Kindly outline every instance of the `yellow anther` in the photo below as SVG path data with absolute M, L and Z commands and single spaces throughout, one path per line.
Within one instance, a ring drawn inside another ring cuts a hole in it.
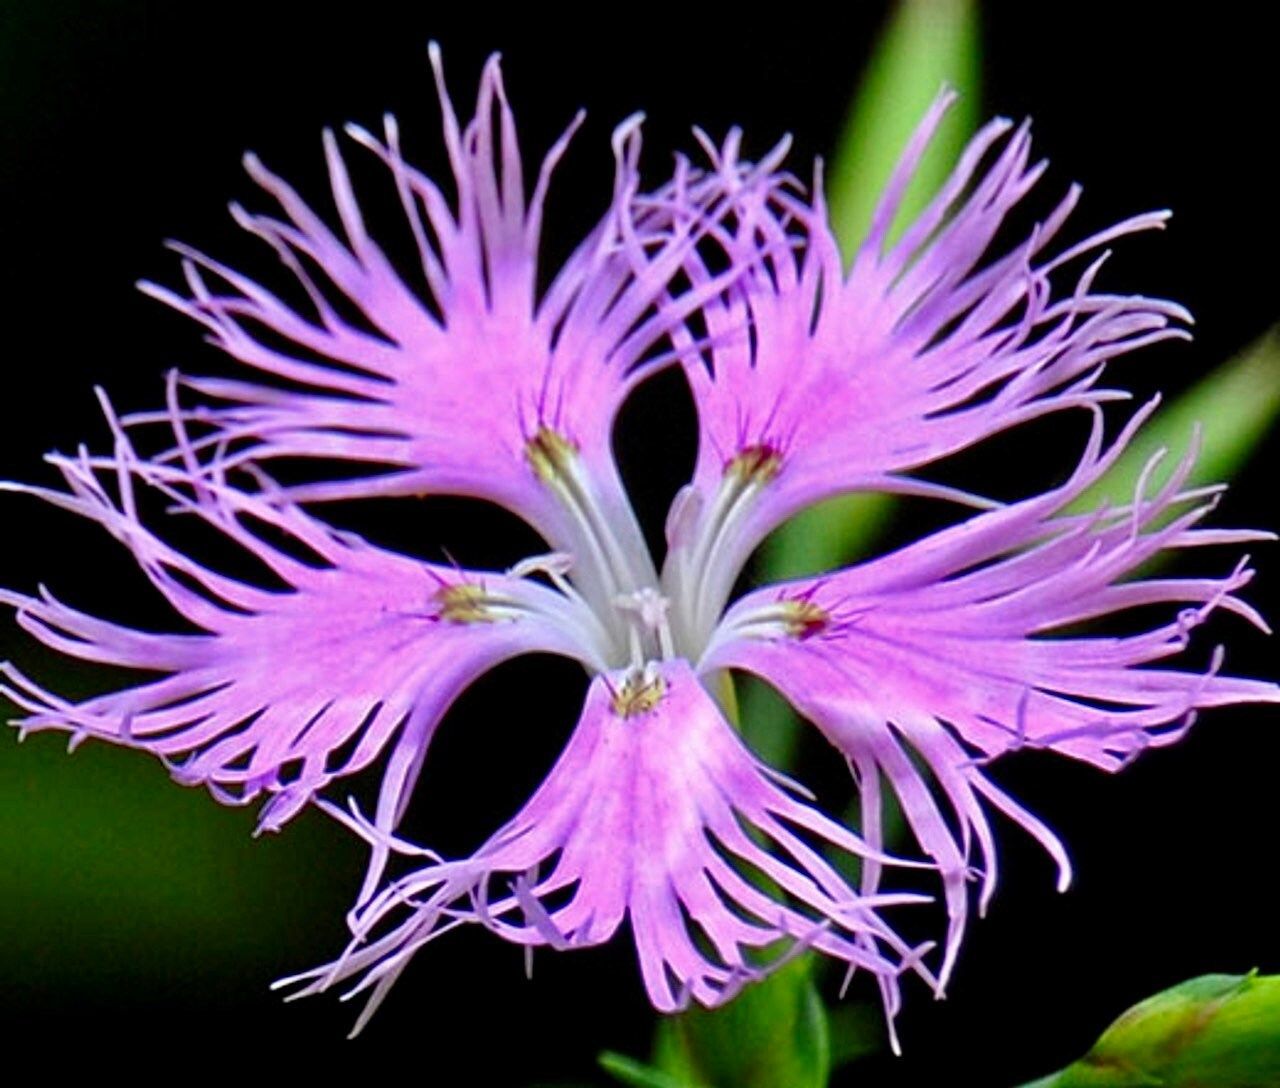
M 480 584 L 462 582 L 441 587 L 435 595 L 438 606 L 438 617 L 447 622 L 463 624 L 488 623 L 495 622 L 499 617 L 490 607 L 492 600 Z
M 744 483 L 766 483 L 777 475 L 782 466 L 782 455 L 776 448 L 767 444 L 757 444 L 744 448 L 725 463 L 725 476 L 734 476 Z
M 552 482 L 565 478 L 571 470 L 573 460 L 577 453 L 577 447 L 571 440 L 543 424 L 526 443 L 525 452 L 526 458 L 537 475 L 545 482 Z
M 813 601 L 805 599 L 791 599 L 780 602 L 782 621 L 787 633 L 798 640 L 804 640 L 821 633 L 830 624 L 830 615 Z
M 666 691 L 666 684 L 661 675 L 651 674 L 644 670 L 633 670 L 614 693 L 612 703 L 614 712 L 617 716 L 625 719 L 648 713 L 654 709 Z

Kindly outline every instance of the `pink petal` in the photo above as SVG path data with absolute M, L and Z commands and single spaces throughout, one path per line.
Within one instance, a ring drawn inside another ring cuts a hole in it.
M 367 230 L 336 139 L 326 132 L 325 151 L 341 232 L 334 230 L 285 183 L 250 155 L 245 167 L 281 208 L 281 219 L 233 209 L 240 225 L 272 246 L 312 300 L 309 314 L 211 258 L 180 245 L 190 298 L 148 283 L 142 288 L 203 324 L 213 342 L 257 374 L 244 380 L 188 379 L 185 384 L 226 405 L 188 408 L 187 419 L 215 425 L 204 443 L 232 443 L 241 458 L 295 457 L 357 463 L 368 470 L 351 479 L 350 464 L 337 477 L 293 490 L 296 500 L 444 493 L 488 499 L 524 516 L 557 548 L 583 553 L 578 526 L 536 468 L 539 441 L 554 441 L 583 465 L 579 484 L 629 552 L 644 556 L 643 539 L 622 489 L 609 447 L 617 410 L 635 384 L 661 362 L 652 350 L 695 303 L 667 299 L 688 241 L 631 214 L 638 187 L 639 128 L 633 119 L 615 133 L 615 184 L 607 212 L 540 294 L 538 262 L 543 210 L 549 179 L 580 117 L 544 159 L 532 194 L 526 193 L 522 159 L 496 56 L 485 66 L 473 121 L 461 126 L 445 88 L 438 50 L 432 50 L 455 198 L 402 159 L 395 119 L 387 117 L 382 139 L 351 126 L 347 132 L 387 166 L 422 266 L 420 284 L 405 281 Z
M 593 659 L 592 642 L 567 600 L 537 583 L 428 564 L 374 547 L 352 534 L 330 530 L 275 494 L 242 492 L 215 478 L 139 462 L 118 428 L 117 452 L 112 459 L 55 458 L 68 492 L 8 484 L 97 522 L 128 548 L 152 583 L 194 632 L 173 635 L 145 632 L 94 617 L 62 603 L 45 590 L 37 597 L 0 589 L 0 600 L 16 609 L 18 622 L 40 642 L 75 659 L 161 674 L 128 687 L 76 701 L 63 699 L 7 664 L 0 690 L 27 711 L 23 730 L 59 729 L 150 751 L 169 763 L 178 781 L 205 784 L 223 801 L 245 802 L 265 791 L 273 796 L 262 812 L 260 828 L 275 830 L 330 781 L 368 766 L 388 745 L 394 749 L 379 808 L 379 826 L 393 828 L 435 727 L 451 702 L 473 679 L 507 658 L 536 650 Z M 174 549 L 143 524 L 136 511 L 135 477 L 239 547 L 286 588 L 267 588 L 218 573 Z M 289 544 L 270 544 L 262 526 Z
M 606 673 L 593 681 L 579 725 L 557 764 L 521 812 L 468 859 L 433 863 L 391 885 L 357 914 L 352 946 L 336 963 L 301 976 L 311 993 L 360 975 L 358 990 L 373 988 L 370 1012 L 418 948 L 458 922 L 477 922 L 508 939 L 528 946 L 579 947 L 604 942 L 629 918 L 650 999 L 660 1010 L 673 1011 L 690 1001 L 716 1006 L 774 966 L 749 953 L 780 941 L 812 946 L 885 979 L 895 1008 L 897 967 L 865 938 L 884 943 L 900 961 L 916 956 L 876 915 L 879 907 L 917 896 L 859 896 L 819 853 L 796 836 L 797 827 L 833 848 L 890 860 L 785 791 L 746 749 L 683 660 L 650 667 L 649 673 Z M 744 865 L 769 879 L 755 883 L 744 875 Z
M 683 356 L 699 412 L 701 437 L 693 488 L 705 512 L 719 509 L 718 499 L 732 489 L 746 490 L 710 574 L 718 583 L 695 627 L 715 618 L 744 562 L 772 528 L 811 503 L 850 490 L 928 491 L 930 487 L 903 476 L 1011 426 L 1058 409 L 1091 405 L 1116 395 L 1094 387 L 1104 362 L 1149 343 L 1186 334 L 1176 323 L 1190 319 L 1180 307 L 1166 301 L 1103 294 L 1093 287 L 1100 260 L 1055 294 L 1052 275 L 1120 235 L 1163 226 L 1164 213 L 1136 217 L 1050 258 L 1044 257 L 1079 196 L 1076 188 L 1026 240 L 1006 252 L 992 251 L 999 229 L 1036 183 L 1045 164 L 1032 164 L 1027 126 L 1008 135 L 1009 122 L 995 121 L 976 135 L 947 184 L 899 241 L 889 246 L 884 237 L 897 203 L 950 99 L 944 95 L 921 124 L 881 204 L 871 231 L 846 274 L 819 190 L 809 205 L 780 187 L 750 189 L 740 201 L 738 229 L 714 235 L 730 260 L 755 270 L 703 308 L 707 343 Z M 711 275 L 695 253 L 687 264 L 695 284 Z M 703 524 L 689 531 L 709 539 L 719 528 L 704 513 Z
M 849 758 L 865 787 L 882 773 L 896 792 L 919 842 L 941 869 L 951 921 L 942 979 L 950 972 L 967 914 L 966 880 L 974 867 L 983 874 L 983 906 L 995 888 L 995 852 L 980 797 L 1007 814 L 1045 845 L 1058 864 L 1063 887 L 1070 871 L 1065 853 L 1053 833 L 999 790 L 981 770 L 981 763 L 1020 746 L 1048 748 L 1114 771 L 1144 750 L 1178 740 L 1200 708 L 1244 702 L 1280 702 L 1280 686 L 1220 675 L 1220 650 L 1205 672 L 1149 667 L 1185 649 L 1191 632 L 1220 607 L 1262 624 L 1236 593 L 1251 577 L 1243 562 L 1222 578 L 1134 577 L 1144 564 L 1162 552 L 1267 536 L 1197 528 L 1212 503 L 1212 492 L 1184 490 L 1190 454 L 1157 493 L 1137 495 L 1130 507 L 1081 516 L 1062 512 L 1115 461 L 1141 417 L 1104 454 L 1099 426 L 1075 475 L 1058 490 L 970 519 L 874 561 L 823 576 L 751 592 L 729 610 L 700 669 L 742 668 L 773 684 Z M 1054 635 L 1067 625 L 1152 605 L 1173 606 L 1170 622 L 1125 636 Z M 913 755 L 929 769 L 931 782 L 914 767 Z M 980 856 L 973 865 L 973 838 Z

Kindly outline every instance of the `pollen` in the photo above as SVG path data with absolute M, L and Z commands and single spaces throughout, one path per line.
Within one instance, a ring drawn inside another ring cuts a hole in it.
M 666 684 L 661 676 L 646 670 L 632 670 L 614 694 L 612 703 L 614 712 L 618 717 L 625 719 L 642 715 L 652 711 L 657 705 L 666 691 Z
M 541 425 L 533 436 L 526 443 L 525 456 L 535 473 L 545 482 L 552 482 L 565 477 L 571 472 L 573 460 L 577 453 L 577 445 L 570 439 L 545 425 Z
M 802 641 L 821 633 L 829 626 L 831 619 L 829 613 L 811 600 L 805 599 L 792 599 L 781 602 L 782 622 L 788 635 Z
M 476 583 L 460 582 L 455 584 L 441 587 L 434 596 L 438 606 L 438 618 L 446 622 L 462 624 L 493 623 L 499 618 L 491 606 L 493 602 L 482 585 Z
M 766 483 L 775 477 L 781 469 L 783 461 L 781 451 L 766 442 L 745 447 L 725 463 L 725 476 L 735 476 L 744 483 Z

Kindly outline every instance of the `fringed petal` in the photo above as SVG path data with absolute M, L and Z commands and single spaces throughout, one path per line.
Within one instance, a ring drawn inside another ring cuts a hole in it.
M 1065 293 L 1050 280 L 1122 235 L 1162 227 L 1165 213 L 1137 216 L 1052 256 L 1046 256 L 1080 195 L 1075 187 L 1025 241 L 993 257 L 997 232 L 1038 181 L 1045 164 L 1031 162 L 1029 128 L 995 120 L 974 137 L 949 180 L 898 242 L 886 240 L 903 192 L 951 99 L 945 94 L 925 118 L 908 148 L 846 275 L 818 185 L 811 205 L 781 186 L 750 189 L 740 198 L 735 225 L 712 234 L 730 261 L 755 267 L 703 309 L 705 344 L 699 347 L 688 332 L 684 359 L 700 417 L 700 449 L 692 487 L 704 513 L 686 533 L 693 549 L 716 538 L 721 543 L 686 580 L 711 580 L 705 609 L 688 622 L 690 630 L 706 634 L 750 554 L 770 530 L 808 505 L 846 491 L 930 491 L 907 474 L 1009 427 L 1059 409 L 1092 405 L 1119 395 L 1095 385 L 1106 361 L 1159 340 L 1185 336 L 1186 311 L 1169 301 L 1101 293 L 1094 285 L 1103 257 L 1086 265 Z M 696 251 L 687 264 L 695 284 L 711 275 Z M 668 565 L 689 561 L 677 550 Z
M 67 492 L 9 484 L 3 488 L 33 494 L 101 525 L 127 548 L 148 578 L 192 632 L 171 635 L 142 631 L 96 618 L 61 602 L 44 589 L 34 597 L 0 589 L 0 601 L 15 608 L 19 624 L 43 644 L 74 659 L 161 675 L 106 694 L 68 701 L 8 664 L 0 690 L 28 713 L 19 723 L 24 731 L 58 729 L 146 750 L 164 759 L 180 782 L 205 784 L 223 801 L 241 803 L 269 793 L 259 827 L 274 831 L 332 779 L 361 770 L 389 746 L 394 750 L 379 809 L 379 826 L 391 831 L 436 726 L 453 699 L 476 677 L 511 656 L 538 651 L 569 654 L 600 667 L 594 622 L 580 606 L 536 582 L 428 564 L 374 547 L 357 536 L 326 528 L 268 487 L 256 494 L 234 488 L 217 475 L 139 461 L 118 425 L 116 451 L 111 458 L 51 457 L 67 482 Z M 138 516 L 138 482 L 232 543 L 274 583 L 269 587 L 212 570 L 164 542 Z
M 245 168 L 284 213 L 280 219 L 232 208 L 238 224 L 271 245 L 311 300 L 308 314 L 212 258 L 180 245 L 189 296 L 147 283 L 142 289 L 202 323 L 214 343 L 267 381 L 191 377 L 183 382 L 221 405 L 189 407 L 186 418 L 213 427 L 203 443 L 231 445 L 233 458 L 295 458 L 347 463 L 340 474 L 291 490 L 297 501 L 429 493 L 466 495 L 492 501 L 524 517 L 556 548 L 576 554 L 589 594 L 599 598 L 655 580 L 644 543 L 613 461 L 609 441 L 618 409 L 635 384 L 671 356 L 663 338 L 699 301 L 670 297 L 690 242 L 666 220 L 637 215 L 639 120 L 633 117 L 615 131 L 615 184 L 607 213 L 540 294 L 537 274 L 541 227 L 550 176 L 581 116 L 547 154 L 530 195 L 496 56 L 484 69 L 474 119 L 461 126 L 445 87 L 439 52 L 432 51 L 455 199 L 402 158 L 396 121 L 388 116 L 381 138 L 350 125 L 347 134 L 386 165 L 420 259 L 421 286 L 407 283 L 366 228 L 338 143 L 327 131 L 323 147 L 341 230 L 337 233 L 283 181 L 250 155 Z M 611 584 L 609 572 L 597 571 L 581 522 L 587 508 L 619 544 L 610 550 L 635 564 Z M 682 193 L 699 216 L 717 199 L 714 185 L 703 184 Z
M 890 1013 L 897 1008 L 896 978 L 904 963 L 919 969 L 919 950 L 909 949 L 877 915 L 883 906 L 920 899 L 911 895 L 862 896 L 852 890 L 810 841 L 883 863 L 891 860 L 787 791 L 746 749 L 685 663 L 671 660 L 642 672 L 605 674 L 593 681 L 579 725 L 560 759 L 521 813 L 467 860 L 434 862 L 387 887 L 353 917 L 354 942 L 339 961 L 287 982 L 307 982 L 304 993 L 318 992 L 354 977 L 372 995 L 361 1025 L 418 949 L 461 922 L 479 923 L 507 939 L 526 946 L 581 947 L 609 940 L 625 917 L 630 921 L 648 994 L 657 1009 L 673 1012 L 691 1002 L 716 1006 L 779 963 L 775 941 L 795 949 L 810 946 L 878 976 L 887 986 Z
M 878 790 L 881 775 L 894 790 L 921 847 L 939 864 L 951 921 L 942 979 L 952 967 L 968 913 L 966 884 L 975 870 L 983 875 L 982 906 L 994 891 L 996 858 L 981 800 L 1006 813 L 1046 846 L 1059 866 L 1062 887 L 1070 876 L 1065 852 L 1052 832 L 998 789 L 981 769 L 991 758 L 1021 747 L 1048 748 L 1114 771 L 1149 747 L 1170 744 L 1184 734 L 1200 708 L 1236 703 L 1280 702 L 1276 684 L 1221 675 L 1221 649 L 1203 671 L 1150 667 L 1185 650 L 1192 631 L 1220 607 L 1264 627 L 1256 613 L 1236 595 L 1252 575 L 1243 561 L 1222 578 L 1141 577 L 1143 566 L 1161 554 L 1206 545 L 1267 538 L 1268 534 L 1205 529 L 1197 525 L 1214 503 L 1216 489 L 1187 490 L 1194 449 L 1151 495 L 1141 487 L 1129 506 L 1081 514 L 1063 512 L 1115 462 L 1143 414 L 1104 452 L 1100 418 L 1078 470 L 1065 485 L 1040 496 L 974 517 L 882 558 L 829 575 L 757 590 L 730 608 L 700 669 L 740 668 L 757 674 L 777 688 L 846 755 L 864 789 Z M 1127 635 L 1057 634 L 1063 628 L 1149 606 L 1167 606 L 1175 614 L 1165 623 Z M 863 892 L 876 890 L 871 868 Z

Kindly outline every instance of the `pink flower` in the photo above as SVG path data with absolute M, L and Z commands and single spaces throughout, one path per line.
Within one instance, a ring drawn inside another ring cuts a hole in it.
M 1046 258 L 1078 195 L 1075 190 L 1024 243 L 992 258 L 996 230 L 1037 179 L 1026 132 L 997 121 L 977 135 L 947 186 L 897 244 L 885 244 L 899 199 L 948 101 L 942 97 L 919 128 L 846 275 L 818 192 L 809 203 L 778 170 L 780 151 L 756 166 L 739 160 L 737 133 L 652 194 L 639 191 L 637 123 L 616 130 L 614 194 L 606 215 L 541 291 L 537 263 L 544 195 L 569 133 L 550 150 L 529 194 L 496 59 L 485 68 L 474 121 L 458 126 L 433 49 L 455 195 L 405 164 L 392 118 L 382 139 L 347 129 L 387 166 L 418 249 L 424 291 L 408 285 L 366 230 L 335 139 L 324 138 L 341 236 L 252 157 L 247 169 L 283 209 L 281 220 L 234 209 L 238 223 L 270 244 L 311 299 L 305 313 L 209 257 L 181 248 L 190 296 L 143 288 L 192 317 L 249 372 L 242 380 L 182 379 L 203 400 L 182 408 L 174 379 L 167 411 L 116 421 L 111 455 L 56 457 L 67 491 L 9 484 L 99 523 L 125 546 L 194 634 L 154 634 L 96 619 L 51 597 L 0 592 L 30 634 L 69 656 L 148 672 L 139 684 L 73 703 L 6 665 L 4 692 L 29 712 L 20 724 L 146 748 L 227 802 L 267 797 L 260 826 L 272 831 L 315 801 L 368 841 L 373 853 L 343 956 L 300 979 L 309 993 L 351 979 L 373 992 L 361 1024 L 422 944 L 469 921 L 529 948 L 598 945 L 629 920 L 648 994 L 659 1010 L 720 1003 L 798 949 L 812 947 L 877 977 L 891 1014 L 904 968 L 944 986 L 960 946 L 974 877 L 985 906 L 997 882 L 990 806 L 1040 839 L 1068 880 L 1067 855 L 1052 832 L 990 780 L 986 763 L 1017 746 L 1044 746 L 1110 769 L 1183 733 L 1200 707 L 1280 698 L 1275 685 L 1207 673 L 1157 668 L 1217 606 L 1263 623 L 1235 594 L 1250 578 L 1243 562 L 1212 578 L 1134 576 L 1156 553 L 1203 544 L 1233 545 L 1264 534 L 1199 528 L 1215 492 L 1184 488 L 1190 461 L 1125 507 L 1078 515 L 1067 508 L 1123 451 L 1144 410 L 1106 447 L 1097 381 L 1109 358 L 1181 332 L 1182 310 L 1169 302 L 1097 292 L 1097 259 L 1058 297 L 1049 277 L 1118 236 L 1163 222 L 1144 215 Z M 576 658 L 592 677 L 581 719 L 558 762 L 525 806 L 470 857 L 447 860 L 395 836 L 436 729 L 458 693 L 497 663 L 533 651 Z M 770 530 L 807 505 L 839 493 L 873 488 L 973 503 L 980 511 L 894 554 L 827 575 L 729 598 L 751 553 Z M 310 509 L 324 500 L 425 493 L 486 498 L 520 515 L 545 538 L 549 550 L 504 573 L 431 565 L 326 526 Z M 668 517 L 668 552 L 660 568 L 648 551 L 610 450 L 616 413 L 638 383 L 668 364 L 684 367 L 700 416 L 698 464 Z M 861 787 L 862 836 L 822 814 L 805 791 L 747 750 L 712 695 L 722 669 L 749 670 L 774 684 L 848 760 Z M 1067 407 L 1094 413 L 1094 434 L 1071 480 L 1046 494 L 1004 507 L 915 478 L 914 471 L 1022 421 Z M 879 890 L 888 864 L 922 865 L 939 872 L 950 923 L 937 975 L 880 915 L 922 896 Z M 257 559 L 271 578 L 254 585 L 210 569 L 167 544 L 138 514 L 139 490 L 156 493 Z M 1169 622 L 1127 638 L 1055 633 L 1079 622 L 1151 605 L 1175 605 Z M 321 798 L 321 790 L 386 755 L 380 796 L 370 816 Z M 927 862 L 890 858 L 880 827 L 882 781 L 896 793 Z M 302 457 L 341 470 L 317 483 L 282 489 L 263 470 L 273 459 Z M 134 432 L 159 420 L 173 428 L 172 449 L 148 459 L 136 452 Z M 862 859 L 861 886 L 852 888 L 827 856 L 833 850 Z M 390 877 L 394 856 L 419 860 Z

